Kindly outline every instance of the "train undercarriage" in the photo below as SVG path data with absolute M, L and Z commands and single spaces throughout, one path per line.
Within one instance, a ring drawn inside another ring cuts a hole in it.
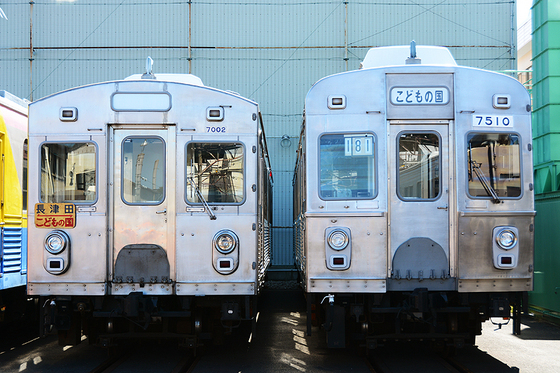
M 202 297 L 186 296 L 147 296 L 140 293 L 132 293 L 127 296 L 95 297 L 45 297 L 41 300 L 44 305 L 41 329 L 43 334 L 54 331 L 58 332 L 59 345 L 77 345 L 87 336 L 89 343 L 107 347 L 113 347 L 123 340 L 140 339 L 175 339 L 182 347 L 193 348 L 203 345 L 206 340 L 219 345 L 224 337 L 244 323 L 251 322 L 254 328 L 257 302 L 256 296 L 234 296 L 230 297 L 206 296 Z
M 311 335 L 312 326 L 321 326 L 325 331 L 328 348 L 344 348 L 350 345 L 364 346 L 369 350 L 389 341 L 431 341 L 455 348 L 474 344 L 476 336 L 481 334 L 482 323 L 491 318 L 499 327 L 512 321 L 514 334 L 520 334 L 521 313 L 527 305 L 527 293 L 461 293 L 446 291 L 431 292 L 424 288 L 418 288 L 413 291 L 378 294 L 307 294 L 308 335 Z

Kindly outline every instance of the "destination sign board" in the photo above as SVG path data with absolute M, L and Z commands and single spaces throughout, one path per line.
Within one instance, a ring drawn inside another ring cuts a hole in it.
M 47 228 L 51 229 L 56 228 L 74 228 L 76 223 L 76 206 L 71 203 L 37 203 L 35 206 L 35 226 L 38 228 Z

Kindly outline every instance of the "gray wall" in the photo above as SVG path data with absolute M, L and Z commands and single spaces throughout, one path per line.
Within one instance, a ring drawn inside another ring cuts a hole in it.
M 273 265 L 292 265 L 292 202 L 291 181 L 305 95 L 313 83 L 324 76 L 343 71 L 356 69 L 370 47 L 408 44 L 414 39 L 418 44 L 449 46 L 459 64 L 494 70 L 515 69 L 515 3 L 508 0 L 425 0 L 403 1 L 244 0 L 192 1 L 166 0 L 39 0 L 30 5 L 28 0 L 4 0 L 1 5 L 9 20 L 0 19 L 0 87 L 20 97 L 35 99 L 78 85 L 123 78 L 132 74 L 143 72 L 147 55 L 155 60 L 154 73 L 192 73 L 200 77 L 205 85 L 235 91 L 260 103 L 263 115 L 274 171 L 274 220 Z M 285 133 L 292 138 L 290 147 L 282 147 L 279 141 Z

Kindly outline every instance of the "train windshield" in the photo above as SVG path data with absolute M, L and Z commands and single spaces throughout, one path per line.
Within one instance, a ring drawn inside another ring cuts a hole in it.
M 199 198 L 199 193 L 207 203 L 233 203 L 238 204 L 243 202 L 244 198 L 244 146 L 240 143 L 230 143 L 192 142 L 187 144 L 186 159 L 186 200 L 190 203 L 196 204 L 205 203 Z
M 41 201 L 47 203 L 74 202 L 87 202 L 96 200 L 96 146 L 92 143 L 87 142 L 85 143 L 46 143 L 41 146 Z
M 521 188 L 519 136 L 515 134 L 505 133 L 470 133 L 467 139 L 467 150 L 468 192 L 471 197 L 481 197 L 492 198 L 495 202 L 499 202 L 500 198 L 517 197 L 521 197 Z
M 398 194 L 401 199 L 406 200 L 433 200 L 438 198 L 440 194 L 440 143 L 438 135 L 434 133 L 405 133 L 400 135 L 399 144 Z
M 375 139 L 373 134 L 365 133 L 355 134 L 331 134 L 320 136 L 320 197 L 324 199 L 372 199 L 375 194 Z

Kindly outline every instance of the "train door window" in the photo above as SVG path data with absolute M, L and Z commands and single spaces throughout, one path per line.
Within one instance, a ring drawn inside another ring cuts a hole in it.
M 351 134 L 326 134 L 320 137 L 320 165 L 320 186 L 319 191 L 321 199 L 371 199 L 375 197 L 376 186 L 375 173 L 375 136 L 370 133 L 353 133 Z
M 468 192 L 471 197 L 478 197 L 491 198 L 498 201 L 501 198 L 516 198 L 521 196 L 520 153 L 519 149 L 520 145 L 518 135 L 509 133 L 470 133 L 467 137 L 467 150 Z
M 437 134 L 433 133 L 401 133 L 398 139 L 398 195 L 400 199 L 417 201 L 426 200 L 434 200 L 438 198 L 440 194 L 440 140 Z
M 191 142 L 186 145 L 186 199 L 188 203 L 195 204 L 202 203 L 199 195 L 208 203 L 224 203 L 241 204 L 245 198 L 244 189 L 244 147 L 242 143 Z
M 41 147 L 41 201 L 47 203 L 72 202 L 90 202 L 96 200 L 96 178 L 97 152 L 95 144 L 87 141 L 83 143 L 44 143 Z
M 121 184 L 123 201 L 128 204 L 147 204 L 156 205 L 162 203 L 165 197 L 164 193 L 165 183 L 165 144 L 162 138 L 158 137 L 143 137 L 131 136 L 125 138 L 122 143 L 122 180 Z

